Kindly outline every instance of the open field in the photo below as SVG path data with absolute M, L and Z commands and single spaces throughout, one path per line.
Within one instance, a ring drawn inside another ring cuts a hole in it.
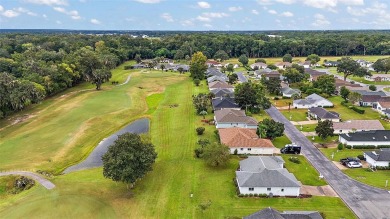
M 49 123 L 51 118 L 62 121 L 66 118 L 71 123 L 78 119 L 81 124 L 87 121 L 105 131 L 96 132 L 94 136 L 100 136 L 96 140 L 90 136 L 84 140 L 92 150 L 94 142 L 111 134 L 110 129 L 106 130 L 106 125 L 118 129 L 136 117 L 147 116 L 151 117 L 151 137 L 158 153 L 158 157 L 153 171 L 135 185 L 134 189 L 128 190 L 123 183 L 116 183 L 102 177 L 102 167 L 53 177 L 52 181 L 57 187 L 52 190 L 47 190 L 40 186 L 36 186 L 30 190 L 12 197 L 0 200 L 0 216 L 6 218 L 51 218 L 90 217 L 113 218 L 212 218 L 241 217 L 270 206 L 280 210 L 318 210 L 325 213 L 328 218 L 356 218 L 339 198 L 317 197 L 303 199 L 289 198 L 240 198 L 236 196 L 233 180 L 239 159 L 233 157 L 226 168 L 211 168 L 205 165 L 203 160 L 194 158 L 193 150 L 197 147 L 196 142 L 199 138 L 209 138 L 212 142 L 216 140 L 214 133 L 215 126 L 201 123 L 202 117 L 196 115 L 191 99 L 191 95 L 208 90 L 205 85 L 194 87 L 192 82 L 187 78 L 174 73 L 163 73 L 159 72 L 145 73 L 132 72 L 132 81 L 127 85 L 109 89 L 105 87 L 105 91 L 86 97 L 72 108 L 66 106 L 74 99 L 71 95 L 61 101 L 54 100 L 55 107 L 46 108 L 38 116 L 46 115 Z M 11 140 L 16 144 L 13 136 L 23 135 L 26 142 L 37 134 L 48 130 L 48 126 L 37 124 L 35 130 L 28 135 L 23 134 L 32 121 L 27 122 L 2 130 L 13 135 L 8 135 L 5 144 Z M 46 163 L 43 158 L 34 162 L 34 166 L 60 170 L 67 163 L 60 161 L 65 158 L 61 156 L 56 160 Z M 66 146 L 60 144 L 51 151 L 25 146 L 33 157 L 55 154 Z M 26 167 L 32 161 L 13 157 L 18 164 L 14 166 L 11 159 L 1 162 L 9 168 Z M 66 108 L 70 112 L 77 108 L 82 115 L 73 119 L 65 112 L 54 114 L 56 110 Z M 112 101 L 120 106 L 109 106 L 111 111 L 101 111 L 100 101 Z M 68 125 L 57 126 L 52 125 L 51 135 L 60 135 Z M 71 149 L 66 153 L 74 162 L 81 150 Z M 194 129 L 199 126 L 206 127 L 205 135 L 197 136 Z M 305 172 L 307 164 L 302 164 L 304 171 L 298 166 L 289 165 L 294 171 Z M 200 211 L 199 204 L 211 202 L 210 208 Z M 91 98 L 95 107 L 84 108 Z M 96 96 L 105 96 L 104 92 L 109 93 L 110 98 L 100 99 Z M 128 105 L 120 105 L 116 98 L 120 99 Z M 44 138 L 38 143 L 42 144 L 49 141 Z M 91 118 L 98 117 L 91 120 L 85 117 L 88 112 Z M 316 174 L 311 166 L 311 177 Z M 22 149 L 16 146 L 15 153 Z M 83 135 L 88 135 L 89 131 L 85 130 Z M 163 91 L 165 95 L 155 95 Z M 178 107 L 169 107 L 176 103 Z M 206 118 L 212 118 L 211 112 Z M 83 113 L 82 109 L 91 111 Z M 286 141 L 285 137 L 278 139 Z M 2 151 L 5 145 L 0 145 Z M 125 79 L 128 74 L 123 74 Z M 191 199 L 190 194 L 195 195 Z
M 388 180 L 390 181 L 390 170 L 381 170 L 373 172 L 367 170 L 367 168 L 357 168 L 353 169 L 347 169 L 342 171 L 354 179 L 366 184 L 386 189 L 389 189 L 390 185 L 386 188 L 385 185 L 385 181 Z M 329 148 L 325 149 L 320 149 L 323 154 L 331 160 L 338 162 L 340 159 L 348 157 L 356 157 L 359 155 L 363 155 L 364 151 L 372 151 L 370 150 L 348 149 L 338 150 L 335 148 Z M 331 155 L 334 154 L 334 158 L 332 160 Z
M 367 80 L 363 77 L 352 76 L 348 76 L 348 80 L 349 79 L 362 83 L 370 85 L 370 84 L 379 85 L 390 85 L 390 81 L 382 81 L 378 82 L 374 81 L 369 81 Z M 332 67 L 328 68 L 331 73 L 337 75 L 344 77 L 344 74 L 342 73 L 337 72 L 337 68 L 335 67 Z

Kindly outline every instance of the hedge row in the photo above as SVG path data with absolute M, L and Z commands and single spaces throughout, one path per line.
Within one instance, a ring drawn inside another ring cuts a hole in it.
M 373 149 L 386 148 L 390 148 L 390 145 L 381 145 L 377 146 L 373 145 L 357 145 L 353 146 L 353 149 Z M 348 146 L 344 146 L 348 149 L 352 149 L 352 146 L 350 145 L 346 145 Z
M 364 114 L 365 112 L 365 110 L 363 109 L 358 108 L 355 106 L 350 106 L 349 108 L 360 114 Z

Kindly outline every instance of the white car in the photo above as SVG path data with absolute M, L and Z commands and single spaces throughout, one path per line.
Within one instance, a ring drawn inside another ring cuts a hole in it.
M 360 162 L 352 161 L 347 163 L 347 167 L 352 168 L 358 168 L 362 167 L 362 164 Z

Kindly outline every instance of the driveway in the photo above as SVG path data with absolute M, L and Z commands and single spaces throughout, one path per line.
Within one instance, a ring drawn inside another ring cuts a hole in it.
M 275 121 L 284 123 L 286 136 L 293 142 L 301 146 L 302 146 L 302 153 L 320 173 L 328 183 L 357 216 L 362 219 L 390 219 L 390 195 L 389 191 L 369 186 L 354 180 L 346 175 L 340 170 L 317 149 L 306 137 L 279 112 L 273 105 L 267 112 Z
M 25 171 L 9 171 L 7 172 L 0 172 L 0 176 L 17 175 L 23 176 L 34 179 L 36 181 L 49 190 L 55 188 L 55 186 L 53 183 L 46 179 L 42 176 L 36 173 Z
M 301 194 L 305 194 L 309 195 L 318 196 L 337 197 L 338 197 L 337 193 L 328 185 L 322 186 L 314 186 L 302 185 L 300 192 Z
M 108 147 L 114 143 L 118 136 L 127 132 L 135 133 L 139 134 L 149 132 L 149 119 L 144 118 L 135 121 L 130 124 L 117 132 L 106 138 L 101 141 L 87 158 L 83 161 L 73 166 L 71 166 L 65 169 L 64 173 L 68 173 L 80 170 L 88 169 L 102 166 L 103 164 L 101 157 L 108 151 Z

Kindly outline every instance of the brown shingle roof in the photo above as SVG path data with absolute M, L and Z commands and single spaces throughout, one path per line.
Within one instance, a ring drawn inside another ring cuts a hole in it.
M 362 102 L 376 102 L 382 97 L 379 95 L 363 95 L 362 98 Z
M 379 120 L 352 120 L 348 121 L 336 123 L 333 123 L 333 127 L 335 130 L 344 129 L 349 129 L 368 130 L 384 130 L 384 128 L 382 124 L 381 124 Z
M 269 148 L 274 146 L 270 140 L 268 139 L 262 139 L 257 136 L 256 132 L 257 131 L 253 129 L 239 128 L 228 128 L 224 129 L 219 129 L 219 134 L 221 141 L 221 143 L 226 145 L 229 147 L 265 147 Z
M 378 101 L 378 104 L 380 104 L 382 108 L 390 108 L 390 102 L 388 101 Z
M 229 83 L 219 81 L 216 81 L 209 83 L 209 87 L 210 89 L 225 88 L 230 88 L 230 89 L 234 88 L 233 86 L 228 84 Z
M 246 116 L 246 115 L 244 111 L 245 110 L 222 109 L 214 112 L 215 114 L 216 119 L 218 123 L 245 123 L 249 125 L 256 125 L 259 123 L 252 117 Z

